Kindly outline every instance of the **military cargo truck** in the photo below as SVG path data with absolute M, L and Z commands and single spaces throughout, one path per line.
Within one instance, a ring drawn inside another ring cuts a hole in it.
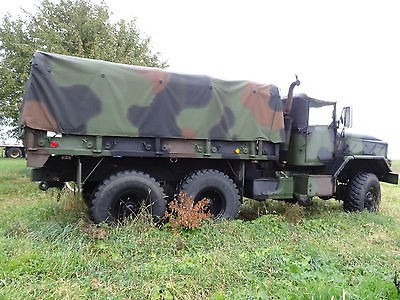
M 171 73 L 160 69 L 139 67 L 41 52 L 36 52 L 32 61 L 30 77 L 26 85 L 21 116 L 28 167 L 32 167 L 32 181 L 39 181 L 42 191 L 52 187 L 62 188 L 66 182 L 75 182 L 89 208 L 94 222 L 115 222 L 136 214 L 143 205 L 157 218 L 162 218 L 169 200 L 182 191 L 197 201 L 204 198 L 209 200 L 208 208 L 215 218 L 234 218 L 238 215 L 243 196 L 259 200 L 270 199 L 307 203 L 314 197 L 325 199 L 333 198 L 342 201 L 345 211 L 376 211 L 381 199 L 380 181 L 397 184 L 399 176 L 391 171 L 390 161 L 387 157 L 388 145 L 377 138 L 347 133 L 344 129 L 351 126 L 351 109 L 347 107 L 337 114 L 335 102 L 315 99 L 305 95 L 294 95 L 293 90 L 301 82 L 297 80 L 290 85 L 288 96 L 282 99 L 276 86 L 244 81 L 225 81 L 209 77 Z

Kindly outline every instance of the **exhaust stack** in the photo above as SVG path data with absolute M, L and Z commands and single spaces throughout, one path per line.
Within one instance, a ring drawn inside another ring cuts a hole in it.
M 292 105 L 293 99 L 293 91 L 295 87 L 300 85 L 300 80 L 299 82 L 298 77 L 299 76 L 295 75 L 296 79 L 294 82 L 292 82 L 289 88 L 288 94 L 285 111 L 285 114 L 290 114 L 291 112 Z

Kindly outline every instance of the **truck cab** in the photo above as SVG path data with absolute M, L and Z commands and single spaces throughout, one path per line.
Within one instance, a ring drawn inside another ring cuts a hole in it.
M 291 97 L 290 109 L 286 109 L 285 123 L 287 136 L 281 156 L 287 178 L 293 178 L 293 197 L 301 202 L 308 201 L 316 195 L 325 199 L 334 198 L 343 201 L 345 210 L 350 211 L 367 209 L 374 212 L 377 208 L 380 200 L 380 190 L 379 181 L 397 184 L 398 180 L 398 175 L 391 172 L 390 161 L 387 157 L 388 151 L 388 145 L 383 141 L 369 135 L 349 133 L 346 129 L 352 126 L 352 109 L 348 107 L 343 108 L 341 115 L 337 117 L 336 102 L 326 101 L 311 98 L 304 94 Z M 355 197 L 353 192 L 355 189 L 364 191 L 362 197 Z M 283 101 L 287 107 L 288 100 Z
M 304 94 L 294 97 L 291 113 L 292 124 L 287 164 L 294 166 L 322 166 L 335 157 L 337 136 L 336 115 L 336 103 L 332 102 L 314 99 Z

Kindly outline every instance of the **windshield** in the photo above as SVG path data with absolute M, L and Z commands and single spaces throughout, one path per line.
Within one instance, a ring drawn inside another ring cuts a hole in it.
M 332 124 L 333 120 L 333 112 L 334 106 L 330 105 L 326 105 L 328 106 L 316 107 L 310 107 L 309 110 L 309 119 L 308 124 L 309 126 L 322 125 L 328 125 Z

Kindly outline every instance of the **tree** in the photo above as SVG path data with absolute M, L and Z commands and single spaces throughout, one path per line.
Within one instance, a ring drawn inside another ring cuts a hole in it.
M 128 64 L 159 67 L 163 68 L 167 66 L 166 62 L 160 60 L 159 53 L 153 53 L 150 46 L 150 39 L 142 36 L 136 25 L 135 19 L 130 21 L 120 20 L 116 22 L 111 22 L 109 9 L 104 3 L 98 4 L 93 4 L 88 0 L 63 0 L 55 2 L 48 0 L 42 0 L 32 13 L 24 11 L 22 17 L 14 18 L 8 14 L 4 15 L 0 23 L 0 97 L 1 101 L 0 110 L 0 125 L 17 126 L 18 122 L 19 109 L 22 101 L 24 85 L 29 75 L 31 55 L 37 50 L 97 59 Z

